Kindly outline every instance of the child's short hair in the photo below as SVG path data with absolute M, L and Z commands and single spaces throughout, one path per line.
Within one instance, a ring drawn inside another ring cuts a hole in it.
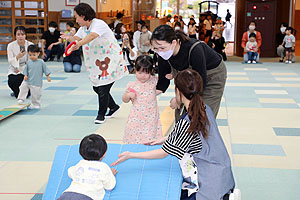
M 92 134 L 83 138 L 80 144 L 79 151 L 80 155 L 86 160 L 100 160 L 103 156 L 107 150 L 107 144 L 104 138 L 101 136 L 97 134 Z
M 145 28 L 149 29 L 148 28 L 146 24 L 142 24 L 141 27 L 141 29 L 145 27 Z
M 286 30 L 286 31 L 290 30 L 292 35 L 294 31 L 295 30 L 291 27 L 287 27 Z
M 154 75 L 154 62 L 152 58 L 153 57 L 151 57 L 147 55 L 142 55 L 138 57 L 137 58 L 135 64 L 135 70 L 138 71 L 142 70 L 142 72 L 144 72 L 148 73 L 152 75 Z
M 256 38 L 256 34 L 254 33 L 250 33 L 249 38 L 253 37 Z
M 28 52 L 37 53 L 41 52 L 40 51 L 40 49 L 37 44 L 31 44 L 33 45 L 29 45 L 27 49 Z
M 68 25 L 71 27 L 74 27 L 74 23 L 72 21 L 68 21 L 67 24 Z

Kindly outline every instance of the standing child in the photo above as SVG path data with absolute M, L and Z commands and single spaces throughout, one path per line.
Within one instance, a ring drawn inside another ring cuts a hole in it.
M 151 57 L 146 55 L 142 55 L 137 58 L 135 67 L 137 80 L 134 82 L 128 82 L 127 89 L 122 98 L 125 103 L 132 101 L 133 105 L 130 112 L 126 126 L 123 141 L 125 143 L 146 143 L 151 141 L 154 139 L 158 139 L 162 137 L 162 133 L 158 107 L 156 97 L 156 90 L 157 78 L 154 74 L 153 61 Z
M 257 51 L 253 51 L 258 48 L 257 45 L 256 39 L 256 35 L 255 33 L 251 33 L 249 36 L 249 40 L 246 44 L 246 51 L 248 55 L 248 63 L 256 63 L 256 60 L 258 55 Z
M 25 103 L 24 102 L 28 93 L 28 90 L 30 90 L 32 97 L 32 103 L 35 109 L 40 109 L 41 104 L 40 103 L 41 94 L 42 90 L 43 75 L 44 73 L 47 77 L 47 81 L 49 82 L 51 81 L 50 76 L 50 71 L 47 67 L 42 59 L 38 59 L 38 58 L 40 54 L 40 48 L 36 45 L 29 45 L 28 47 L 28 51 L 29 57 L 31 60 L 27 63 L 25 68 L 23 72 L 24 76 L 24 80 L 21 85 L 20 88 L 20 92 L 17 99 L 19 104 Z
M 148 54 L 148 53 L 150 49 L 150 41 L 151 35 L 148 31 L 148 29 L 146 25 L 144 23 L 142 26 L 142 32 L 140 36 L 140 45 L 139 50 L 141 54 Z
M 292 58 L 295 51 L 295 38 L 293 34 L 293 30 L 294 31 L 292 27 L 287 27 L 285 33 L 286 31 L 286 36 L 284 38 L 282 46 L 283 45 L 284 45 L 286 53 L 286 63 L 288 64 L 292 63 Z
M 79 149 L 80 154 L 84 160 L 79 161 L 76 165 L 69 168 L 68 170 L 68 174 L 72 181 L 71 185 L 63 193 L 58 200 L 68 200 L 72 199 L 89 200 L 102 200 L 105 194 L 105 190 L 111 190 L 115 187 L 116 183 L 115 174 L 118 172 L 114 169 L 111 169 L 107 164 L 101 161 L 105 156 L 107 149 L 107 144 L 105 140 L 102 136 L 96 134 L 92 134 L 87 136 L 81 141 Z

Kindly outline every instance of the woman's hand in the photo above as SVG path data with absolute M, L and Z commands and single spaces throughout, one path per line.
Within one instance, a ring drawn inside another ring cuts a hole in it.
M 144 145 L 160 145 L 164 143 L 166 141 L 167 137 L 163 137 L 156 140 L 153 140 L 149 142 L 144 143 Z
M 173 78 L 173 76 L 171 72 L 170 74 L 166 74 L 165 77 L 170 80 L 174 79 Z
M 79 40 L 79 43 L 76 39 L 75 41 L 75 44 L 71 47 L 72 51 L 78 50 L 80 47 L 81 45 Z
M 179 106 L 176 100 L 176 97 L 173 97 L 170 101 L 170 107 L 173 109 L 179 109 L 180 105 Z
M 62 39 L 69 40 L 70 36 L 68 34 L 61 32 L 60 33 L 61 35 L 60 36 Z
M 115 170 L 117 169 L 111 168 L 111 170 L 114 176 L 115 175 L 117 175 L 115 174 L 119 171 Z
M 26 51 L 21 51 L 16 57 L 17 61 L 18 60 L 24 56 L 26 55 Z
M 111 166 L 115 166 L 129 159 L 130 158 L 131 158 L 130 154 L 132 153 L 127 151 L 125 152 L 124 152 L 118 155 L 119 159 L 115 161 L 115 162 L 111 164 Z

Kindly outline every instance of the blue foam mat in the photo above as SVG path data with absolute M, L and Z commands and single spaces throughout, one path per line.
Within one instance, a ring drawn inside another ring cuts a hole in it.
M 148 160 L 138 159 L 130 159 L 118 165 L 114 168 L 118 170 L 116 177 L 117 184 L 113 191 L 106 191 L 104 200 L 138 200 L 136 199 L 145 200 L 179 200 L 181 192 L 182 176 L 180 167 L 177 158 L 170 155 L 163 159 Z M 62 194 L 64 190 L 68 188 L 71 182 L 67 172 L 69 167 L 75 165 L 78 161 L 82 159 L 78 152 L 79 145 L 64 145 L 58 147 L 55 155 L 46 190 L 43 196 L 43 200 L 53 200 L 58 198 Z M 123 145 L 117 144 L 108 144 L 108 150 L 103 161 L 109 165 L 117 159 L 119 154 L 125 151 L 140 152 L 162 148 L 159 146 L 148 146 L 136 144 L 127 144 Z

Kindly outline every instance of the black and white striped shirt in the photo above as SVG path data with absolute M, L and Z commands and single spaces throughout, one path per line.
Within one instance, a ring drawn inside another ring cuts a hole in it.
M 176 124 L 174 129 L 168 137 L 164 144 L 163 143 L 162 149 L 167 153 L 176 157 L 181 160 L 185 152 L 186 153 L 194 154 L 200 152 L 202 148 L 202 142 L 199 134 L 195 134 L 189 133 L 187 131 L 189 127 L 190 123 L 185 119 L 181 118 Z

